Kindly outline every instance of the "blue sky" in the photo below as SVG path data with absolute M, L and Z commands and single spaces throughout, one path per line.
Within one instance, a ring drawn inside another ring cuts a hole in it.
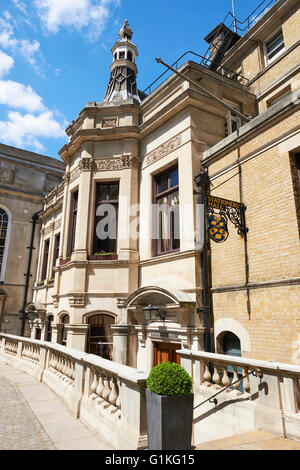
M 111 48 L 117 39 L 119 30 L 127 19 L 134 33 L 133 38 L 139 53 L 137 60 L 138 71 L 138 88 L 143 91 L 164 69 L 162 65 L 156 63 L 155 58 L 159 56 L 168 63 L 172 63 L 186 51 L 191 50 L 203 56 L 207 48 L 204 38 L 225 16 L 232 7 L 232 0 L 217 0 L 213 2 L 197 0 L 153 0 L 149 2 L 133 0 L 2 0 L 0 6 L 0 142 L 6 144 L 58 158 L 58 151 L 67 141 L 64 130 L 89 101 L 103 101 L 109 77 L 109 67 L 112 61 Z M 242 21 L 260 4 L 261 0 L 235 0 L 236 15 Z

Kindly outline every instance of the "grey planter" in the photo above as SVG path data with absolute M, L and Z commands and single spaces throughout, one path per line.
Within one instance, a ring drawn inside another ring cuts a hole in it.
M 157 395 L 146 388 L 146 404 L 147 418 L 148 440 L 148 446 L 149 450 L 191 450 L 193 408 L 193 394 L 189 394 L 182 396 L 169 396 Z

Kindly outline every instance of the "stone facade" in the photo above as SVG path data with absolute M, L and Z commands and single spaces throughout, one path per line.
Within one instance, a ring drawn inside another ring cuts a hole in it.
M 52 330 L 51 341 L 63 342 L 63 328 L 67 332 L 66 345 L 91 353 L 93 318 L 101 316 L 114 323 L 106 333 L 98 333 L 99 343 L 113 346 L 110 359 L 147 371 L 164 356 L 170 359 L 176 349 L 204 350 L 206 334 L 212 333 L 212 350 L 224 353 L 223 336 L 229 332 L 239 339 L 242 356 L 275 361 L 297 362 L 295 348 L 300 335 L 299 295 L 299 183 L 297 170 L 299 146 L 299 66 L 297 70 L 295 58 L 299 51 L 296 25 L 299 12 L 295 0 L 279 0 L 254 26 L 227 51 L 218 70 L 214 71 L 193 61 L 186 62 L 160 86 L 141 101 L 140 94 L 116 99 L 112 81 L 108 92 L 114 99 L 88 103 L 68 128 L 69 142 L 59 152 L 66 165 L 64 183 L 44 200 L 40 254 L 33 302 L 44 307 L 46 315 L 41 316 L 45 339 Z M 207 240 L 209 305 L 203 305 L 202 296 L 204 287 L 202 249 L 197 242 L 199 207 L 196 202 L 194 178 L 206 168 L 210 181 L 209 194 L 246 204 L 247 237 L 240 236 L 232 223 L 228 220 L 229 238 L 220 245 Z M 96 214 L 99 189 L 118 183 L 117 240 L 116 249 L 97 255 L 95 249 Z M 176 206 L 179 192 L 179 238 L 170 234 L 170 248 L 162 250 L 153 238 L 154 218 L 152 204 L 159 199 L 157 191 L 163 176 L 170 185 L 178 170 L 178 180 L 173 189 L 169 186 L 162 194 Z M 271 34 L 282 27 L 284 48 L 272 62 L 267 64 L 261 52 Z M 114 55 L 125 46 L 122 41 L 113 46 L 114 60 L 111 70 L 116 70 L 119 60 L 134 71 L 128 57 Z M 145 321 L 144 310 L 150 303 L 161 311 L 154 321 Z M 243 73 L 242 83 L 224 74 L 221 67 Z M 245 118 L 238 118 L 219 100 L 233 104 Z M 198 90 L 191 80 L 215 95 L 216 100 Z M 211 332 L 203 313 L 208 307 L 211 314 Z M 228 127 L 229 119 L 239 123 L 237 132 Z M 45 272 L 44 255 L 46 246 L 50 251 Z M 59 248 L 55 244 L 59 234 Z
M 20 335 L 22 327 L 21 311 L 32 296 L 32 286 L 35 280 L 38 255 L 38 246 L 40 235 L 40 227 L 35 230 L 30 271 L 28 269 L 29 250 L 32 231 L 32 216 L 43 208 L 42 200 L 56 186 L 60 184 L 64 171 L 64 164 L 56 159 L 0 144 L 0 211 L 8 215 L 7 222 L 1 224 L 1 275 L 0 298 L 0 329 L 4 332 Z M 28 279 L 28 290 L 25 302 L 26 279 Z M 26 278 L 27 271 L 31 276 Z

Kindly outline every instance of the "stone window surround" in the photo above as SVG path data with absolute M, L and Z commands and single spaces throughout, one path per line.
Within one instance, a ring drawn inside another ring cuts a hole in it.
M 1 204 L 0 208 L 4 210 L 6 213 L 8 217 L 8 222 L 6 234 L 5 245 L 4 254 L 1 268 L 0 277 L 0 282 L 4 284 L 5 277 L 7 260 L 9 245 L 10 237 L 11 233 L 12 217 L 11 213 L 7 207 Z

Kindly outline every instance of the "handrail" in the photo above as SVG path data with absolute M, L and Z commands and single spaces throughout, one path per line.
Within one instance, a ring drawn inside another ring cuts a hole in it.
M 254 369 L 254 370 L 246 374 L 222 389 L 223 390 L 220 390 L 210 397 L 194 407 L 194 410 L 202 405 L 207 402 L 213 403 L 217 406 L 218 402 L 215 397 L 222 393 L 226 390 L 239 382 L 247 377 L 251 375 L 258 377 L 263 378 L 263 374 L 260 369 Z
M 244 33 L 249 30 L 252 26 L 257 20 L 260 15 L 264 14 L 264 12 L 271 4 L 276 3 L 279 1 L 277 0 L 263 0 L 250 14 L 244 21 L 241 21 L 235 17 L 233 15 L 231 11 L 228 12 L 225 17 L 222 23 L 220 23 L 226 25 L 227 18 L 230 16 L 232 17 L 232 22 L 227 26 L 231 31 L 235 26 L 237 34 L 239 32 L 243 34 Z M 253 14 L 259 10 L 262 5 L 266 4 L 266 2 L 270 2 L 266 5 L 265 5 L 263 9 L 261 9 L 253 18 Z M 206 58 L 210 53 L 210 46 L 205 53 L 204 57 Z M 240 25 L 244 25 L 246 23 L 246 27 L 238 26 Z
M 213 62 L 208 58 L 203 56 L 193 51 L 189 50 L 182 54 L 182 55 L 170 66 L 175 67 L 176 71 L 179 67 L 178 64 L 182 59 L 184 57 L 188 54 L 191 54 L 201 59 L 200 64 L 201 65 L 207 68 L 209 68 L 208 63 L 209 63 Z M 234 81 L 238 81 L 239 76 L 241 80 L 248 82 L 249 80 L 245 77 L 239 73 L 228 68 L 223 66 L 219 66 L 220 71 L 216 70 L 215 72 L 220 74 L 223 75 L 222 70 L 226 73 L 231 74 L 231 75 L 232 76 L 228 78 L 234 79 Z M 163 76 L 167 74 L 168 70 L 165 70 L 162 74 L 157 77 L 142 93 L 148 94 L 152 93 L 153 90 L 151 90 L 152 86 L 160 80 Z

